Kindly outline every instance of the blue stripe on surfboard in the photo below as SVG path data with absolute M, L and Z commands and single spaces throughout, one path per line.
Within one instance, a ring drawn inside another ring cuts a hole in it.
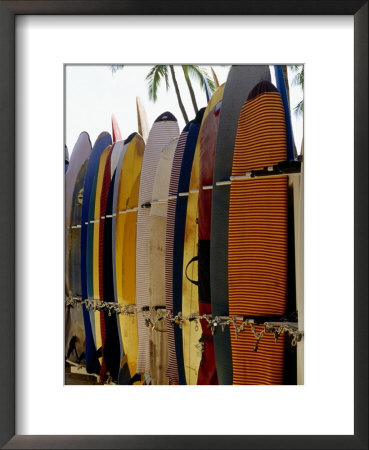
M 97 171 L 101 154 L 107 146 L 112 144 L 111 136 L 107 133 L 96 141 L 91 153 L 88 163 L 85 180 L 84 187 L 82 210 L 81 233 L 81 282 L 82 298 L 87 299 L 87 268 L 86 264 L 87 236 L 87 225 L 84 223 L 88 221 L 89 206 L 90 198 L 96 171 Z M 85 356 L 86 364 L 86 369 L 88 373 L 99 373 L 100 369 L 100 365 L 96 353 L 96 348 L 93 333 L 90 314 L 85 305 L 83 305 L 83 314 L 86 339 L 86 352 Z
M 185 228 L 186 222 L 187 202 L 188 196 L 177 196 L 174 234 L 173 259 L 173 312 L 175 316 L 182 308 L 182 285 L 183 263 L 183 252 Z M 187 138 L 182 161 L 178 187 L 178 192 L 188 192 L 194 155 L 201 122 L 195 122 L 191 124 Z M 186 385 L 183 351 L 182 329 L 175 325 L 174 330 L 177 364 L 178 368 L 179 384 Z
M 291 119 L 290 108 L 288 98 L 287 99 L 286 81 L 284 78 L 282 67 L 281 65 L 276 65 L 274 66 L 277 88 L 281 95 L 284 108 L 286 126 L 287 148 L 287 160 L 295 160 L 294 144 L 293 133 Z

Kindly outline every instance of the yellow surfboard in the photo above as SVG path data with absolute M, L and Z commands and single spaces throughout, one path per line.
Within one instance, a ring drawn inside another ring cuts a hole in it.
M 116 287 L 118 302 L 123 305 L 136 305 L 136 225 L 139 187 L 141 168 L 145 145 L 142 137 L 137 133 L 132 139 L 127 148 L 123 158 L 121 171 L 119 180 L 116 219 L 116 239 L 115 243 L 116 281 Z M 130 315 L 120 314 L 119 317 L 125 356 L 129 369 L 132 378 L 136 373 L 138 342 L 137 321 L 136 314 Z
M 185 235 L 183 258 L 182 308 L 182 315 L 187 316 L 191 314 L 199 312 L 198 297 L 198 287 L 189 281 L 186 276 L 186 268 L 187 264 L 193 257 L 197 255 L 198 229 L 197 225 L 199 174 L 200 139 L 198 138 L 195 151 L 191 175 L 187 207 Z M 199 345 L 199 340 L 201 336 L 201 324 L 194 321 L 184 321 L 182 325 L 183 347 L 183 352 L 186 380 L 187 384 L 193 385 L 197 385 L 198 370 L 202 354 Z M 214 93 L 204 113 L 202 124 L 211 110 L 222 100 L 225 84 L 222 84 Z M 197 264 L 192 264 L 188 267 L 187 274 L 191 280 L 197 280 Z M 201 135 L 201 126 L 199 136 Z
M 99 240 L 100 218 L 100 202 L 103 179 L 107 158 L 112 146 L 108 146 L 101 155 L 100 159 L 96 189 L 94 217 L 93 246 L 93 291 L 94 299 L 100 299 L 99 292 Z M 96 344 L 96 348 L 98 349 L 102 347 L 102 343 L 100 323 L 100 317 L 101 313 L 99 311 L 95 311 L 95 322 Z

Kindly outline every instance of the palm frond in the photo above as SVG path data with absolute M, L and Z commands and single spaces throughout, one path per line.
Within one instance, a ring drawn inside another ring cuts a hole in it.
M 166 88 L 168 91 L 169 87 L 168 68 L 166 65 L 154 65 L 146 77 L 147 82 L 148 80 L 149 99 L 155 102 L 157 99 L 157 92 L 161 82 L 162 78 L 164 78 L 166 84 Z
M 124 65 L 114 65 L 110 66 L 112 73 L 113 74 L 120 70 L 122 70 L 124 67 Z
M 296 116 L 300 116 L 303 113 L 304 109 L 304 100 L 302 100 L 295 106 L 294 111 Z
M 297 72 L 293 79 L 292 80 L 292 84 L 295 85 L 300 85 L 302 88 L 303 90 L 304 86 L 304 65 L 292 65 L 291 68 L 294 72 Z
M 189 74 L 192 78 L 197 80 L 199 82 L 201 89 L 205 90 L 205 80 L 206 80 L 210 89 L 212 93 L 216 90 L 216 84 L 212 78 L 209 75 L 205 68 L 201 67 L 198 65 L 183 65 L 183 70 Z
M 296 72 L 296 74 L 292 80 L 292 85 L 299 86 L 301 86 L 302 90 L 304 89 L 304 65 L 291 65 L 290 67 L 293 72 Z M 294 108 L 294 112 L 296 116 L 299 116 L 303 114 L 304 110 L 304 99 L 302 99 Z

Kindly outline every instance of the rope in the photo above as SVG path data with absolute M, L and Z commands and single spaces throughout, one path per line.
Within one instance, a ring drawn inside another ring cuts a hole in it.
M 216 328 L 220 328 L 223 333 L 226 326 L 233 326 L 235 331 L 236 340 L 240 332 L 245 331 L 249 326 L 256 340 L 254 351 L 258 351 L 258 345 L 265 334 L 273 334 L 276 343 L 280 335 L 286 333 L 292 336 L 291 345 L 296 346 L 302 339 L 304 335 L 303 330 L 298 330 L 298 322 L 290 322 L 282 317 L 277 315 L 275 321 L 269 316 L 267 321 L 262 320 L 266 318 L 255 316 L 251 317 L 233 316 L 235 317 L 223 316 L 217 316 L 213 318 L 211 314 L 203 314 L 193 313 L 187 316 L 183 316 L 181 312 L 175 315 L 164 306 L 151 306 L 139 307 L 136 305 L 123 305 L 116 302 L 109 302 L 92 299 L 83 299 L 78 296 L 66 297 L 65 303 L 66 307 L 76 307 L 84 304 L 87 310 L 102 311 L 108 311 L 109 317 L 112 313 L 128 315 L 143 314 L 146 326 L 150 327 L 153 331 L 164 332 L 158 328 L 159 322 L 166 318 L 168 323 L 172 325 L 176 324 L 181 328 L 184 321 L 195 322 L 195 328 L 198 328 L 198 324 L 201 320 L 205 320 L 213 335 Z M 255 328 L 256 323 L 264 326 L 263 330 L 258 334 Z

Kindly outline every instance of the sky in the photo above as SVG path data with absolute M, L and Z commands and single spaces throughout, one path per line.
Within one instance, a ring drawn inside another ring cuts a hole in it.
M 111 66 L 103 65 L 67 65 L 66 69 L 65 98 L 65 141 L 70 155 L 80 133 L 85 130 L 89 135 L 92 145 L 103 130 L 111 133 L 111 117 L 113 113 L 117 120 L 124 139 L 137 129 L 136 96 L 140 97 L 146 111 L 150 129 L 155 120 L 161 113 L 168 111 L 174 114 L 178 121 L 180 131 L 186 125 L 178 105 L 173 86 L 167 91 L 163 80 L 158 91 L 158 99 L 155 103 L 149 99 L 146 76 L 152 66 L 142 65 L 125 65 L 122 70 L 112 73 Z M 180 91 L 189 120 L 193 119 L 195 115 L 182 72 L 179 66 L 175 68 Z M 301 145 L 302 131 L 302 118 L 295 115 L 293 110 L 291 114 L 296 147 L 299 151 Z M 290 84 L 291 110 L 302 98 L 302 92 L 301 87 Z M 201 90 L 197 83 L 193 82 L 197 102 L 199 109 L 207 104 L 205 91 Z M 213 68 L 217 75 L 220 84 L 226 81 L 230 66 L 224 66 L 214 65 Z M 271 70 L 272 82 L 275 83 L 274 70 Z M 293 79 L 294 73 L 289 70 L 289 80 Z M 206 67 L 209 74 L 210 67 Z

